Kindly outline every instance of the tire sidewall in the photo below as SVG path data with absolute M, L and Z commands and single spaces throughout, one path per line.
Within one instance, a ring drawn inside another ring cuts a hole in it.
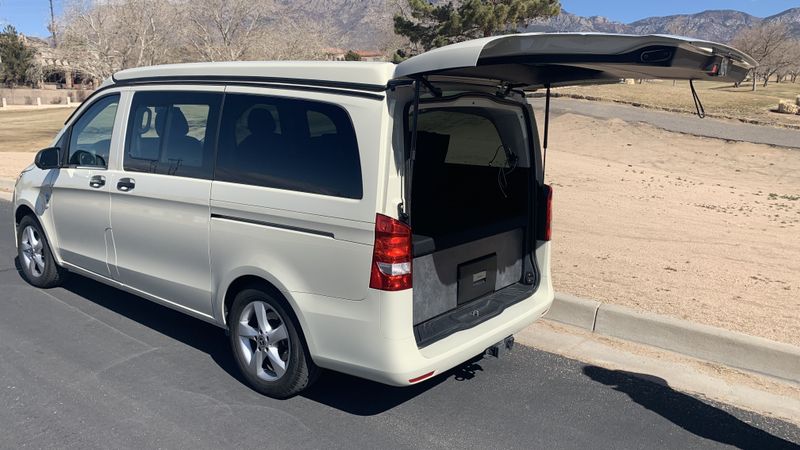
M 26 216 L 21 219 L 17 228 L 17 255 L 20 265 L 22 274 L 27 282 L 37 287 L 44 288 L 55 287 L 60 281 L 60 276 L 59 269 L 56 265 L 48 240 L 42 228 L 36 219 L 30 216 Z M 29 226 L 34 228 L 42 241 L 43 251 L 43 256 L 45 263 L 45 269 L 41 276 L 36 277 L 28 272 L 28 268 L 24 266 L 22 254 L 22 232 Z
M 258 288 L 247 288 L 238 293 L 235 298 L 228 318 L 229 326 L 229 339 L 232 352 L 240 372 L 250 386 L 260 393 L 275 398 L 286 398 L 295 394 L 296 387 L 301 380 L 306 363 L 305 358 L 306 353 L 304 343 L 299 335 L 294 315 L 289 313 L 284 303 L 268 293 Z M 241 314 L 245 307 L 255 301 L 261 301 L 271 306 L 280 316 L 287 329 L 290 342 L 290 347 L 287 372 L 279 379 L 274 381 L 266 381 L 259 378 L 247 370 L 247 364 L 239 348 L 239 337 L 237 328 Z

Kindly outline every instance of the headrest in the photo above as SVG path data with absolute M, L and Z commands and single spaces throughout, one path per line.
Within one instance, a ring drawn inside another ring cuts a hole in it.
M 162 138 L 165 134 L 167 121 L 168 111 L 171 112 L 170 116 L 170 131 L 171 137 L 178 136 L 186 136 L 189 130 L 188 122 L 185 116 L 180 109 L 176 107 L 173 107 L 168 110 L 166 109 L 161 109 L 156 116 L 155 123 L 156 133 Z
M 275 132 L 276 124 L 274 118 L 269 110 L 261 108 L 251 109 L 248 115 L 248 129 L 252 135 L 261 135 L 270 134 Z

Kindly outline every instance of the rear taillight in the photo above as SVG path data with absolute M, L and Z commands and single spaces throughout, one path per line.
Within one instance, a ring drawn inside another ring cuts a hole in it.
M 551 231 L 552 209 L 552 203 L 553 191 L 552 187 L 548 185 L 544 185 L 544 194 L 545 212 L 543 236 L 543 240 L 547 241 L 551 241 Z
M 377 213 L 376 218 L 374 248 L 370 279 L 370 288 L 388 291 L 397 291 L 412 288 L 412 234 L 409 226 L 395 219 Z

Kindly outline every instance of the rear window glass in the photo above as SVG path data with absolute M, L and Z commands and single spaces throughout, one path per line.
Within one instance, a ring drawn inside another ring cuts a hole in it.
M 321 102 L 247 94 L 226 94 L 220 134 L 215 180 L 333 196 L 360 199 L 363 195 L 360 161 L 357 141 L 354 129 L 347 112 L 339 106 Z
M 502 141 L 497 128 L 491 120 L 475 111 L 438 109 L 426 111 L 421 109 L 418 120 L 418 131 L 446 137 L 447 145 L 445 163 L 497 167 L 505 167 L 507 163 Z

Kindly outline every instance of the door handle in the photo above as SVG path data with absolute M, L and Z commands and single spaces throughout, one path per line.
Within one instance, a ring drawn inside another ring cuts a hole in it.
M 106 182 L 106 180 L 105 176 L 99 175 L 95 175 L 90 178 L 89 186 L 93 188 L 100 188 L 104 186 Z
M 127 178 L 120 178 L 117 184 L 117 189 L 120 191 L 127 192 L 133 190 L 135 187 L 135 180 L 131 178 L 125 177 Z

